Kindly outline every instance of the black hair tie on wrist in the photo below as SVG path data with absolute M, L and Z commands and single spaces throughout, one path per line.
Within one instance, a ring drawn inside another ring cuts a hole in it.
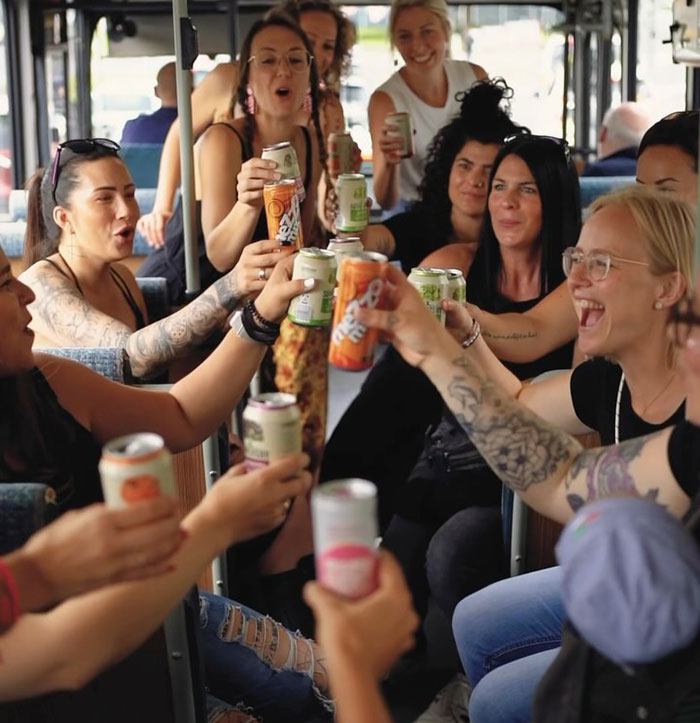
M 280 325 L 270 322 L 260 315 L 254 305 L 253 301 L 249 300 L 244 306 L 242 312 L 242 323 L 245 330 L 249 337 L 255 341 L 270 346 L 274 344 L 279 335 Z M 265 323 L 270 326 L 262 326 L 258 319 Z

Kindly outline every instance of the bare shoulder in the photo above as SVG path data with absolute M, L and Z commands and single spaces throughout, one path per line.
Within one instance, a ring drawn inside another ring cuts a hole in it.
M 127 287 L 139 304 L 139 306 L 143 306 L 143 296 L 137 281 L 133 273 L 126 264 L 118 262 L 112 264 L 112 266 L 121 279 L 124 281 Z
M 198 98 L 204 97 L 217 98 L 232 94 L 234 88 L 238 83 L 238 63 L 234 62 L 226 62 L 218 65 L 205 76 L 194 91 Z
M 371 95 L 369 103 L 369 113 L 384 114 L 395 111 L 395 107 L 392 98 L 385 92 L 380 90 L 376 90 Z
M 488 74 L 482 66 L 472 63 L 470 63 L 471 68 L 477 80 L 483 80 L 488 78 Z
M 217 123 L 210 125 L 202 135 L 199 141 L 200 153 L 225 153 L 229 157 L 235 157 L 240 158 L 241 154 L 241 143 L 239 138 L 233 130 L 236 126 L 236 122 L 222 121 Z
M 421 262 L 421 265 L 438 267 L 443 268 L 459 268 L 466 277 L 473 260 L 476 248 L 476 244 L 459 243 L 452 243 L 441 247 L 430 254 Z

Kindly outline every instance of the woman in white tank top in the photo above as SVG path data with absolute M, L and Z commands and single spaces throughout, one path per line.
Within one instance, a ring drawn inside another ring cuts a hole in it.
M 445 57 L 451 30 L 445 0 L 394 0 L 391 7 L 389 29 L 392 46 L 396 47 L 406 64 L 373 93 L 369 105 L 369 119 L 373 148 L 373 176 L 374 196 L 382 208 L 390 209 L 400 202 L 416 200 L 418 187 L 422 178 L 428 147 L 435 133 L 459 112 L 459 105 L 455 99 L 455 93 L 468 89 L 474 81 L 487 77 L 484 68 L 465 61 L 455 61 Z M 402 144 L 385 121 L 387 114 L 401 111 L 410 113 L 414 129 L 414 155 L 408 159 L 401 159 L 398 150 Z

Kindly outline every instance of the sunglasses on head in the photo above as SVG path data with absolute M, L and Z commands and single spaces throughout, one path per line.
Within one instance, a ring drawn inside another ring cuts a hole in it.
M 61 168 L 60 161 L 63 149 L 70 150 L 73 154 L 80 155 L 90 153 L 99 148 L 103 149 L 115 155 L 120 151 L 120 145 L 112 140 L 103 138 L 87 138 L 85 139 L 79 139 L 69 140 L 63 143 L 59 144 L 54 157 L 51 169 L 51 174 L 52 194 L 54 202 L 56 202 L 56 191 Z
M 567 163 L 570 161 L 571 155 L 570 147 L 566 140 L 552 136 L 523 133 L 509 136 L 504 139 L 504 144 L 506 145 L 517 142 L 523 143 L 544 141 L 554 143 L 563 151 Z

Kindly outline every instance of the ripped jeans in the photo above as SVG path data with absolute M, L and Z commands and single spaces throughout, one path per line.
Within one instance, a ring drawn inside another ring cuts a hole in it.
M 207 688 L 212 695 L 234 706 L 240 712 L 246 711 L 268 723 L 288 723 L 307 720 L 325 714 L 331 719 L 332 703 L 326 696 L 328 685 L 325 662 L 316 643 L 288 630 L 271 618 L 260 614 L 225 598 L 200 591 L 200 609 L 201 637 Z

